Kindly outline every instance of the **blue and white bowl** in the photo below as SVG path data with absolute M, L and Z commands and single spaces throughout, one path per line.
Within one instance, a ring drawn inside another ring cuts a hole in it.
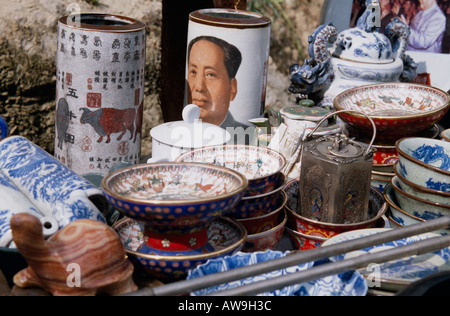
M 399 156 L 399 164 L 397 170 L 405 179 L 419 185 L 431 189 L 446 192 L 450 192 L 450 143 L 440 140 L 425 138 L 410 137 L 397 141 L 396 146 Z
M 424 199 L 414 195 L 404 190 L 404 184 L 401 183 L 397 176 L 391 180 L 391 184 L 395 192 L 395 195 L 402 209 L 411 214 L 417 217 L 421 218 L 425 220 L 430 220 L 448 215 L 450 215 L 450 205 L 433 202 Z
M 424 200 L 432 202 L 446 205 L 450 205 L 450 192 L 445 192 L 434 190 L 419 186 L 418 185 L 407 180 L 397 171 L 397 165 L 393 168 L 395 168 L 395 172 L 396 176 L 394 177 L 398 187 L 402 190 L 409 194 Z
M 331 276 L 297 285 L 290 286 L 270 292 L 262 293 L 259 295 L 266 296 L 365 296 L 367 293 L 367 283 L 358 271 L 353 271 L 347 273 Z M 204 264 L 189 272 L 188 279 L 199 278 L 203 276 L 226 271 L 267 261 L 284 257 L 290 253 L 269 250 L 264 252 L 244 253 L 240 252 L 232 256 L 225 257 L 221 259 L 210 260 Z M 196 291 L 190 295 L 197 296 L 210 294 L 215 292 L 229 289 L 244 285 L 277 277 L 301 271 L 311 268 L 316 264 L 312 262 L 291 267 L 269 273 L 227 283 Z
M 395 195 L 395 191 L 391 184 L 388 184 L 385 189 L 384 195 L 387 203 L 389 204 L 389 212 L 387 213 L 387 217 L 391 223 L 393 228 L 413 225 L 425 222 L 423 218 L 418 217 L 402 209 Z M 450 229 L 442 229 L 435 232 L 442 235 L 447 235 L 450 233 Z

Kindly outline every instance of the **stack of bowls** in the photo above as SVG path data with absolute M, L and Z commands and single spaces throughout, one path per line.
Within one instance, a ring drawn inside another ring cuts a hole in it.
M 299 191 L 299 179 L 293 179 L 285 185 L 284 190 L 288 197 L 285 209 L 288 216 L 288 222 L 285 229 L 289 234 L 294 247 L 300 250 L 307 250 L 317 248 L 330 238 L 339 234 L 346 232 L 360 229 L 385 227 L 385 223 L 383 216 L 387 210 L 387 204 L 382 193 L 375 188 L 371 187 L 369 206 L 368 219 L 364 222 L 349 224 L 336 224 L 317 221 L 306 218 L 300 215 L 296 212 L 298 203 Z
M 131 166 L 112 172 L 103 179 L 101 186 L 109 203 L 127 217 L 114 226 L 123 244 L 129 257 L 137 267 L 145 273 L 161 280 L 176 280 L 185 278 L 189 270 L 211 259 L 233 254 L 241 250 L 246 240 L 247 232 L 242 225 L 223 217 L 240 202 L 248 186 L 248 181 L 241 173 L 223 167 L 196 163 L 180 163 L 166 162 Z
M 399 161 L 395 166 L 395 172 L 396 176 L 391 180 L 390 184 L 385 193 L 386 198 L 390 206 L 391 211 L 389 217 L 390 221 L 396 226 L 405 226 L 432 219 L 438 218 L 446 215 L 450 215 L 450 143 L 440 140 L 412 137 L 399 140 L 396 145 L 399 155 Z
M 244 226 L 248 233 L 247 239 L 243 251 L 253 252 L 276 248 L 281 239 L 287 219 L 284 209 L 287 200 L 287 196 L 282 189 L 285 183 L 285 176 L 281 171 L 287 162 L 283 155 L 276 151 L 265 147 L 241 145 L 209 146 L 182 154 L 176 161 L 186 163 L 190 162 L 212 164 L 228 168 L 241 173 L 247 178 L 249 184 L 243 198 L 227 215 L 232 219 Z
M 335 98 L 334 106 L 337 111 L 345 110 L 353 112 L 339 113 L 340 118 L 352 128 L 350 134 L 357 135 L 358 139 L 371 137 L 373 132 L 372 124 L 364 115 L 369 115 L 377 127 L 377 136 L 373 147 L 377 150 L 374 155 L 374 166 L 372 176 L 372 185 L 383 191 L 385 187 L 395 175 L 393 168 L 398 159 L 398 155 L 395 144 L 399 140 L 406 137 L 420 137 L 435 138 L 439 136 L 439 128 L 436 124 L 443 118 L 450 108 L 450 95 L 442 90 L 432 87 L 418 84 L 406 83 L 380 83 L 358 87 L 344 91 Z

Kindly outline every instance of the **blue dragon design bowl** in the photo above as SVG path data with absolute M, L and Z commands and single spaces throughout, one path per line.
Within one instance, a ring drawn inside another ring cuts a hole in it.
M 399 162 L 397 170 L 403 178 L 422 187 L 438 191 L 446 192 L 450 192 L 450 143 L 440 140 L 426 138 L 410 137 L 397 141 L 396 146 L 399 156 Z

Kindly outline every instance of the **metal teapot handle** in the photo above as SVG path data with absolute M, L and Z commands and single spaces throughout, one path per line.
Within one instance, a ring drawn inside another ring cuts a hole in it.
M 362 112 L 354 110 L 341 110 L 329 114 L 324 117 L 313 130 L 309 133 L 305 133 L 303 138 L 303 142 L 307 140 L 309 138 L 313 136 L 313 135 L 322 124 L 332 116 L 341 113 L 347 112 L 351 112 L 359 114 L 364 116 L 371 122 L 374 131 L 372 139 L 369 145 L 365 154 L 365 156 L 367 156 L 371 153 L 373 145 L 375 141 L 376 137 L 376 130 L 377 132 L 376 126 L 372 118 L 371 118 L 366 114 Z

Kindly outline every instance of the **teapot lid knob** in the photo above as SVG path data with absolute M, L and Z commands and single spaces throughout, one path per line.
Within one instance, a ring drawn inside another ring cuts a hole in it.
M 187 123 L 194 123 L 195 121 L 199 120 L 200 116 L 200 109 L 197 105 L 193 104 L 189 104 L 184 107 L 182 114 L 183 121 Z

